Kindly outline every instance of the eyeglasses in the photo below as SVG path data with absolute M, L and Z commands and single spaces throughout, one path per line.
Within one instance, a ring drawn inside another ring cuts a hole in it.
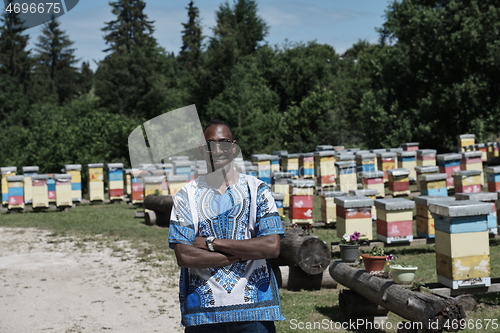
M 202 145 L 204 149 L 208 152 L 215 151 L 217 146 L 223 151 L 229 151 L 231 150 L 233 146 L 234 140 L 226 140 L 222 141 L 217 141 L 219 142 L 213 141 L 206 141 L 206 143 Z

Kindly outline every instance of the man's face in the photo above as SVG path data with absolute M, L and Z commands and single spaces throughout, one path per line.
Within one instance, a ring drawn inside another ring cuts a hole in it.
M 208 165 L 209 171 L 213 171 L 217 170 L 229 164 L 232 160 L 236 149 L 234 144 L 230 146 L 230 150 L 224 150 L 219 143 L 224 143 L 221 145 L 228 145 L 227 142 L 233 142 L 232 135 L 227 126 L 223 125 L 212 125 L 205 130 L 204 135 L 206 141 L 210 142 L 210 152 L 205 151 L 204 155 Z M 213 164 L 213 170 L 212 170 L 212 162 Z

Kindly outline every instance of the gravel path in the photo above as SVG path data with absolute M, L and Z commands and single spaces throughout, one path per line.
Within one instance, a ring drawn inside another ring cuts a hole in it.
M 179 323 L 180 315 L 178 300 L 178 275 L 165 273 L 165 269 L 149 264 L 137 262 L 135 251 L 124 241 L 115 242 L 101 241 L 98 238 L 84 241 L 73 238 L 51 236 L 49 232 L 31 228 L 0 228 L 0 333 L 68 332 L 116 332 L 121 333 L 184 332 Z

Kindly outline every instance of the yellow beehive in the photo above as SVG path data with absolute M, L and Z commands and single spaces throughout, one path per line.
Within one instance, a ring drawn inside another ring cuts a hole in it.
M 475 170 L 480 172 L 481 173 L 479 178 L 481 186 L 482 185 L 484 185 L 483 168 L 483 164 L 481 159 L 482 157 L 482 152 L 480 151 L 473 151 L 469 152 L 466 152 L 462 153 L 462 158 L 460 163 L 461 169 L 462 170 Z
M 289 185 L 287 184 L 273 184 L 272 187 L 272 191 L 275 192 L 280 193 L 284 195 L 283 206 L 284 208 L 288 208 L 289 206 Z
M 360 233 L 360 238 L 362 239 L 369 240 L 373 239 L 373 231 L 372 222 L 371 218 L 345 219 L 341 217 L 337 216 L 336 226 L 337 230 L 337 236 L 341 237 L 346 233 L 350 235 L 356 231 Z
M 165 181 L 164 176 L 149 176 L 143 178 L 144 184 L 144 198 L 145 198 L 149 195 L 162 195 L 162 183 Z
M 12 176 L 16 175 L 17 171 L 17 167 L 2 167 L 1 166 L 0 171 L 2 175 L 1 182 L 2 202 L 3 206 L 8 204 L 8 183 L 6 177 L 8 176 Z
M 441 202 L 443 203 L 456 201 L 454 197 L 442 196 L 420 196 L 413 198 L 416 205 L 416 224 L 417 234 L 419 237 L 430 238 L 435 238 L 435 232 L 434 219 L 432 215 L 429 210 L 429 205 L 432 203 L 437 203 Z
M 103 169 L 104 165 L 103 163 L 95 163 L 93 164 L 88 164 L 89 192 L 89 199 L 92 203 L 92 201 L 104 201 L 104 173 Z
M 473 134 L 462 134 L 457 136 L 459 151 L 462 152 L 466 151 L 465 148 L 466 146 L 470 146 L 475 144 L 475 135 Z
M 48 175 L 31 175 L 32 189 L 32 205 L 33 209 L 45 209 L 49 207 L 48 193 L 48 189 L 47 185 Z
M 417 165 L 416 155 L 416 151 L 402 151 L 404 152 L 397 153 L 398 164 L 398 168 L 404 168 L 409 170 L 410 171 L 409 176 L 410 181 L 416 180 L 416 173 L 415 168 Z
M 333 198 L 340 196 L 345 196 L 347 193 L 340 191 L 328 191 L 320 193 L 321 203 L 321 209 L 322 221 L 328 224 L 332 223 L 336 221 L 336 205 Z
M 81 168 L 82 168 L 81 164 L 68 164 L 70 165 L 65 165 L 65 166 L 64 170 L 66 174 L 71 174 L 72 200 L 73 202 L 78 201 L 76 202 L 81 202 L 82 198 L 82 185 Z
M 60 208 L 71 207 L 72 205 L 72 199 L 71 180 L 72 176 L 69 174 L 55 174 L 54 179 L 56 182 L 55 188 L 56 190 L 56 207 Z
M 415 167 L 416 174 L 417 180 L 416 185 L 417 183 L 417 190 L 420 191 L 422 187 L 421 186 L 421 180 L 422 178 L 419 179 L 419 176 L 429 174 L 438 173 L 439 171 L 439 167 L 434 165 L 429 165 L 425 166 L 419 166 Z M 445 186 L 446 188 L 446 183 Z
M 25 204 L 31 204 L 32 202 L 32 185 L 31 176 L 34 175 L 38 174 L 39 168 L 38 166 L 25 166 L 23 167 L 22 167 L 24 178 L 24 200 Z
M 354 161 L 341 161 L 335 162 L 336 168 L 336 172 L 337 188 L 339 191 L 348 192 L 351 190 L 357 189 L 357 184 L 356 165 Z M 340 156 L 347 154 L 341 154 L 336 156 L 337 159 L 341 158 Z
M 179 190 L 189 181 L 189 179 L 187 175 L 168 175 L 167 177 L 170 195 L 176 195 Z

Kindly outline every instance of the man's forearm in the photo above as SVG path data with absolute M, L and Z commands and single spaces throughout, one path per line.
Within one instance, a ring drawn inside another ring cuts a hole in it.
M 180 267 L 191 268 L 207 268 L 220 267 L 228 265 L 236 262 L 240 260 L 240 258 L 234 255 L 220 252 L 213 252 L 198 248 L 194 246 L 182 244 L 176 244 L 174 249 L 176 254 L 177 262 Z
M 279 256 L 280 244 L 280 235 L 269 235 L 243 240 L 221 239 L 215 239 L 213 245 L 216 252 L 227 253 L 245 260 L 253 260 L 273 258 Z M 206 238 L 196 237 L 194 245 L 202 249 L 207 250 L 204 242 Z

